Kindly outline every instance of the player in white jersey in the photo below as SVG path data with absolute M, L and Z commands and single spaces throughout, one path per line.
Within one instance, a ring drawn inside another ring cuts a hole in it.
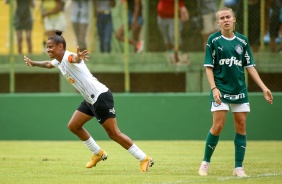
M 47 42 L 47 52 L 52 61 L 33 61 L 24 55 L 24 60 L 28 66 L 35 66 L 45 68 L 52 68 L 56 67 L 59 68 L 64 77 L 81 93 L 84 99 L 69 121 L 68 126 L 71 132 L 78 136 L 93 153 L 92 159 L 86 164 L 86 168 L 90 168 L 96 165 L 99 161 L 107 159 L 108 156 L 106 152 L 99 147 L 99 146 L 87 131 L 83 127 L 84 124 L 89 121 L 95 116 L 98 121 L 104 128 L 110 138 L 119 144 L 140 161 L 140 171 L 143 172 L 147 171 L 154 163 L 152 158 L 144 153 L 142 150 L 137 147 L 129 137 L 121 132 L 118 127 L 117 124 L 113 97 L 111 91 L 103 84 L 98 81 L 91 73 L 84 62 L 84 61 L 88 61 L 89 56 L 89 52 L 85 50 L 81 52 L 78 46 L 77 49 L 77 54 L 66 50 L 66 43 L 64 39 L 61 35 L 62 31 L 56 31 L 56 35 L 50 37 Z
M 211 158 L 219 139 L 219 136 L 224 126 L 226 116 L 230 106 L 233 113 L 235 129 L 234 145 L 235 147 L 235 166 L 232 174 L 239 177 L 246 177 L 245 171 L 243 169 L 243 164 L 246 148 L 246 121 L 247 113 L 250 112 L 247 89 L 244 71 L 246 69 L 249 75 L 263 91 L 264 97 L 268 103 L 272 104 L 273 99 L 271 91 L 264 84 L 254 66 L 254 63 L 247 38 L 239 33 L 234 31 L 236 19 L 233 10 L 229 8 L 222 8 L 216 14 L 218 27 L 220 27 L 220 31 L 212 34 L 209 36 L 206 47 L 205 64 L 207 77 L 211 90 L 210 95 L 211 107 L 211 111 L 213 115 L 213 124 L 207 135 L 204 156 L 204 158 L 199 169 L 199 175 L 204 176 L 208 175 L 208 172 Z

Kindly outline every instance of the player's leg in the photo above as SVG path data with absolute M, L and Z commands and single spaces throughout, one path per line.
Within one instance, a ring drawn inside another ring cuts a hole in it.
M 79 32 L 77 36 L 78 36 L 77 38 L 78 44 L 80 48 L 81 52 L 82 51 L 87 49 L 86 39 L 85 41 L 85 36 L 87 32 L 88 24 L 86 23 L 79 23 L 79 28 L 78 32 Z
M 118 127 L 117 124 L 116 118 L 108 118 L 102 125 L 105 130 L 110 138 L 119 144 L 124 148 L 132 155 L 137 159 L 140 161 L 140 171 L 142 171 L 143 172 L 148 170 L 148 167 L 151 167 L 153 164 L 153 159 L 147 155 L 140 149 L 139 149 L 137 145 L 135 145 L 131 139 L 126 135 L 121 132 Z
M 22 54 L 22 47 L 23 37 L 22 39 L 23 35 L 23 31 L 21 30 L 17 30 L 16 33 L 17 33 L 17 37 L 18 51 L 19 54 Z
M 28 53 L 31 54 L 32 52 L 32 30 L 26 30 L 26 39 L 28 47 Z
M 99 147 L 99 146 L 91 136 L 86 129 L 83 128 L 83 125 L 87 122 L 92 119 L 94 115 L 93 114 L 91 110 L 87 104 L 87 102 L 83 101 L 78 108 L 74 113 L 68 124 L 68 127 L 70 131 L 79 137 L 90 151 L 93 153 L 92 159 L 90 165 L 88 162 L 86 165 L 87 168 L 90 168 L 96 165 L 99 161 L 104 160 L 107 158 L 107 153 Z
M 89 139 L 90 137 L 90 135 L 87 130 L 84 129 L 83 126 L 85 123 L 93 118 L 93 116 L 90 116 L 84 113 L 77 110 L 76 110 L 70 120 L 68 124 L 68 126 L 69 130 L 77 136 L 80 140 L 85 141 Z
M 114 108 L 114 100 L 111 91 L 107 91 L 109 92 L 101 93 L 96 102 L 93 106 L 94 108 L 94 113 L 97 119 L 103 127 L 110 138 L 119 144 L 124 148 L 132 155 L 140 161 L 140 169 L 142 172 L 148 170 L 148 167 L 150 167 L 154 164 L 152 158 L 145 154 L 142 150 L 137 147 L 129 137 L 121 132 L 118 127 L 116 118 L 116 114 Z
M 219 139 L 219 136 L 224 126 L 226 118 L 226 114 L 229 109 L 229 108 L 228 104 L 223 103 L 220 105 L 213 103 L 211 103 L 211 110 L 213 113 L 213 123 L 211 129 L 210 129 L 206 138 L 206 142 L 205 146 L 204 157 L 198 172 L 200 174 L 198 175 L 204 176 L 208 175 L 209 167 L 211 159 L 211 158 L 216 147 Z
M 247 176 L 244 171 L 243 168 L 243 163 L 245 155 L 246 149 L 246 140 L 247 142 L 246 135 L 246 124 L 247 112 L 251 111 L 250 110 L 248 102 L 243 104 L 233 104 L 232 107 L 233 115 L 234 119 L 235 133 L 234 139 L 235 155 L 235 168 L 233 172 L 233 174 L 240 177 L 244 177 Z

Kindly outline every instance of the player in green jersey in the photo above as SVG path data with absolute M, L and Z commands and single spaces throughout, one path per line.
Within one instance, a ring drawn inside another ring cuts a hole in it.
M 272 104 L 273 99 L 271 91 L 267 88 L 261 79 L 256 69 L 247 38 L 239 33 L 234 31 L 236 19 L 233 10 L 225 7 L 219 10 L 216 15 L 217 19 L 217 23 L 220 28 L 220 31 L 214 33 L 209 36 L 206 47 L 206 52 L 204 65 L 206 68 L 206 74 L 211 90 L 210 95 L 211 107 L 211 111 L 213 115 L 213 124 L 207 135 L 204 156 L 204 158 L 199 169 L 199 175 L 204 176 L 208 175 L 208 172 L 211 158 L 219 139 L 219 136 L 224 126 L 226 115 L 230 107 L 234 117 L 235 133 L 234 141 L 235 151 L 235 167 L 232 174 L 239 177 L 247 177 L 243 169 L 243 164 L 246 148 L 246 120 L 247 114 L 250 110 L 248 98 L 247 86 L 246 86 L 244 70 L 246 69 L 248 73 L 260 88 L 263 91 L 264 97 L 269 104 Z

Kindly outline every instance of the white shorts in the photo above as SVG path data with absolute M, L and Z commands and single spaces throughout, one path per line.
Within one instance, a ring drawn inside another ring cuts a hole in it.
M 63 31 L 65 30 L 66 22 L 65 18 L 63 14 L 59 14 L 58 16 L 54 16 L 50 18 L 51 17 L 45 17 L 44 20 L 44 25 L 45 31 L 59 30 Z
M 214 13 L 210 13 L 208 14 L 202 15 L 203 23 L 203 28 L 201 32 L 203 34 L 210 34 L 219 30 L 219 27 L 216 22 L 216 18 Z
M 249 103 L 236 104 L 232 104 L 224 103 L 222 102 L 220 105 L 215 102 L 212 102 L 211 105 L 211 112 L 223 110 L 225 110 L 229 111 L 229 105 L 231 108 L 232 112 L 250 112 L 250 107 Z

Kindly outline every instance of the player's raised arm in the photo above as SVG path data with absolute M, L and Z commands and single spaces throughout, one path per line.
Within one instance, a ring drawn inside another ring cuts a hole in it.
M 89 52 L 87 50 L 81 51 L 80 50 L 79 46 L 77 46 L 77 55 L 70 55 L 68 59 L 69 62 L 74 63 L 79 63 L 83 60 L 86 61 L 90 61 L 87 59 L 91 56 L 89 56 Z
M 27 57 L 25 56 L 24 55 L 24 60 L 25 60 L 27 65 L 31 67 L 35 66 L 43 68 L 48 68 L 50 69 L 55 67 L 51 64 L 51 61 L 33 61 Z

